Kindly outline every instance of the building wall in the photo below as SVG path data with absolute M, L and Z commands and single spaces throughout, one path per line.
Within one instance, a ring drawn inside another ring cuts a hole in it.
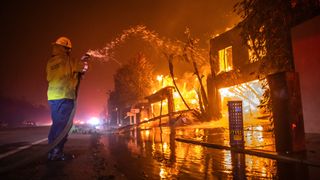
M 294 57 L 295 66 L 296 70 L 300 75 L 300 82 L 302 101 L 303 112 L 304 120 L 305 132 L 310 133 L 320 133 L 320 114 L 319 110 L 320 106 L 320 45 L 320 15 L 314 18 L 294 27 L 292 30 L 292 42 Z
M 242 40 L 240 36 L 240 29 L 236 27 L 210 40 L 210 60 L 211 68 L 213 75 L 207 79 L 208 90 L 209 104 L 209 108 L 214 119 L 217 119 L 222 116 L 221 111 L 222 106 L 221 103 L 221 96 L 218 89 L 228 87 L 247 82 L 254 80 L 258 77 L 256 73 L 259 66 L 260 62 L 252 63 L 249 62 L 249 55 L 248 48 L 244 45 Z M 226 72 L 219 73 L 219 56 L 218 54 L 219 50 L 227 48 L 227 47 L 232 46 L 232 58 L 233 70 Z
M 240 32 L 239 28 L 234 28 L 222 34 L 221 35 L 210 40 L 210 52 L 211 59 L 214 63 L 213 67 L 215 72 L 219 71 L 218 70 L 219 65 L 217 64 L 218 62 L 218 51 L 227 47 L 232 46 L 232 56 L 234 69 L 243 67 L 244 66 L 248 64 L 249 64 L 248 49 L 244 46 L 241 38 L 239 34 Z

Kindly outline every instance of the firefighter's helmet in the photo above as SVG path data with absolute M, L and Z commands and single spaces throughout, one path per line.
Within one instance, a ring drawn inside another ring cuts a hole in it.
M 69 38 L 65 37 L 59 37 L 55 42 L 54 44 L 57 44 L 71 49 L 72 47 L 71 40 Z

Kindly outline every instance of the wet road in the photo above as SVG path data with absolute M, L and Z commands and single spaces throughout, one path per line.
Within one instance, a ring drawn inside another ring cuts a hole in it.
M 33 144 L 43 143 L 46 142 L 48 133 L 50 127 L 27 127 L 25 128 L 18 128 L 4 129 L 0 130 L 0 159 L 7 156 L 12 153 L 14 153 L 17 151 L 21 150 L 21 148 L 27 148 Z
M 224 145 L 229 145 L 229 132 L 227 128 L 221 127 L 221 123 L 216 125 L 213 121 L 212 123 L 195 126 L 183 126 L 175 129 L 167 127 L 159 127 L 153 128 L 145 126 L 138 129 L 124 130 L 120 132 L 99 135 L 95 134 L 71 134 L 66 145 L 65 151 L 76 155 L 75 159 L 69 162 L 47 162 L 45 155 L 32 163 L 8 173 L 3 176 L 6 179 L 48 179 L 317 179 L 320 175 L 320 168 L 315 168 L 299 164 L 287 163 L 279 162 L 271 159 L 248 155 L 233 153 L 227 150 L 214 149 L 181 142 L 175 140 L 176 137 L 197 140 Z M 259 149 L 265 152 L 270 152 L 274 151 L 274 140 L 272 134 L 267 127 L 259 125 L 245 126 L 244 136 L 245 134 L 246 149 Z M 28 151 L 20 153 L 22 157 L 31 156 L 39 150 L 43 145 L 39 145 L 31 148 Z M 18 162 L 20 157 L 13 161 Z M 7 137 L 12 136 L 7 134 Z
M 19 128 L 1 129 L 0 132 L 0 145 L 10 144 L 15 143 L 23 142 L 27 143 L 39 140 L 40 139 L 47 138 L 50 126 L 44 126 L 42 127 L 33 127 Z
M 194 127 L 171 129 L 169 127 L 140 129 L 135 129 L 121 132 L 120 134 L 112 134 L 101 136 L 100 143 L 108 147 L 111 154 L 117 163 L 118 169 L 127 177 L 134 177 L 134 179 L 158 179 L 162 178 L 169 179 L 260 179 L 289 179 L 313 179 L 318 177 L 320 168 L 314 168 L 299 164 L 285 163 L 270 159 L 255 156 L 233 153 L 227 150 L 219 150 L 175 141 L 175 137 L 179 137 L 199 140 L 224 145 L 229 145 L 229 133 L 227 129 L 223 128 L 205 128 L 192 126 Z M 270 152 L 274 151 L 274 140 L 272 134 L 266 127 L 260 126 L 247 126 L 244 135 L 247 149 L 259 149 L 265 152 Z

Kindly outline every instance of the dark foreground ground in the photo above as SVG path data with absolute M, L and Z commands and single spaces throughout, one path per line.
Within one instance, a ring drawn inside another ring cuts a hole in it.
M 226 145 L 229 143 L 225 129 L 217 128 L 209 129 L 193 128 L 182 128 L 174 130 L 167 128 L 137 129 L 129 130 L 121 132 L 104 134 L 71 134 L 65 148 L 66 153 L 73 154 L 77 157 L 69 161 L 64 161 L 48 162 L 44 154 L 38 154 L 45 146 L 46 142 L 41 143 L 25 150 L 17 153 L 15 155 L 0 159 L 0 165 L 1 169 L 6 168 L 16 163 L 22 162 L 24 159 L 39 155 L 36 159 L 31 162 L 17 168 L 13 168 L 9 171 L 0 175 L 0 179 L 319 179 L 320 175 L 320 168 L 304 165 L 305 164 L 283 162 L 271 159 L 248 155 L 233 153 L 226 150 L 207 148 L 201 146 L 175 141 L 175 137 L 179 137 Z M 259 149 L 270 153 L 274 148 L 274 143 L 268 132 L 251 130 L 246 132 L 246 149 Z M 320 162 L 320 135 L 307 135 L 307 141 L 308 149 L 306 157 L 316 163 Z M 1 146 L 2 151 L 11 147 L 2 143 Z M 11 135 L 5 134 L 1 134 L 3 136 L 11 137 Z M 10 144 L 17 144 L 17 141 Z
M 66 153 L 74 154 L 76 158 L 68 161 L 47 161 L 45 154 L 31 163 L 12 170 L 6 173 L 1 175 L 1 179 L 126 179 L 117 169 L 116 165 L 113 161 L 108 151 L 107 152 L 108 148 L 102 148 L 99 142 L 99 136 L 95 134 L 94 135 L 90 135 L 72 134 L 70 137 L 68 142 L 65 147 Z M 25 152 L 20 152 L 24 154 L 23 156 L 27 156 L 31 157 L 44 145 L 40 144 L 30 149 Z M 19 162 L 19 158 L 14 160 L 9 160 L 13 163 Z M 4 164 L 0 163 L 2 167 L 6 167 Z

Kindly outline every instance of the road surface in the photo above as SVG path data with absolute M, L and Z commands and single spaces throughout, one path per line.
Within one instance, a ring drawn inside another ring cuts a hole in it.
M 195 145 L 175 141 L 175 137 L 187 138 L 223 144 L 228 144 L 227 132 L 222 128 L 200 128 L 196 127 L 188 128 L 179 128 L 174 130 L 170 128 L 158 128 L 124 130 L 120 132 L 99 134 L 71 134 L 65 148 L 65 153 L 73 154 L 77 157 L 71 161 L 47 162 L 45 154 L 29 163 L 2 174 L 0 179 L 233 179 L 243 179 L 247 178 L 252 179 L 314 179 L 319 177 L 320 168 L 306 166 L 299 164 L 279 162 L 275 160 L 253 156 L 234 153 L 226 150 L 213 149 Z M 25 146 L 46 137 L 48 128 L 37 128 L 17 129 L 7 132 L 1 131 L 1 147 L 2 154 L 21 146 Z M 247 145 L 248 148 L 272 149 L 272 140 L 268 140 L 269 137 L 268 132 L 257 132 L 253 131 L 246 131 Z M 19 162 L 25 157 L 31 157 L 39 152 L 39 150 L 45 146 L 46 142 L 42 142 L 15 154 L 0 160 L 0 167 L 4 168 L 9 165 Z

